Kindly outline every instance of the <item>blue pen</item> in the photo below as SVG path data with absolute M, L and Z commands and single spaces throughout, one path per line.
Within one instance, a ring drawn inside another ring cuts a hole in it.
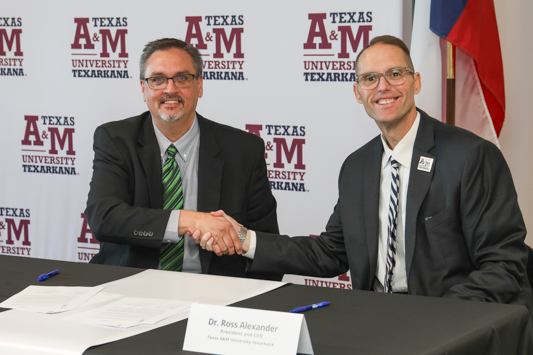
M 290 313 L 297 313 L 302 312 L 313 309 L 318 308 L 324 307 L 329 305 L 331 303 L 329 302 L 321 302 L 319 303 L 310 305 L 296 308 L 290 311 Z
M 59 270 L 55 270 L 51 272 L 46 274 L 41 275 L 38 277 L 38 281 L 40 282 L 45 280 L 53 276 L 58 274 L 59 272 Z

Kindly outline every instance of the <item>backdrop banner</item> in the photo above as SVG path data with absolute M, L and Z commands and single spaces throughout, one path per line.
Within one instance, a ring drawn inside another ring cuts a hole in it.
M 142 7 L 125 0 L 76 3 L 65 0 L 21 0 L 3 3 L 0 21 L 0 110 L 3 128 L 0 132 L 0 148 L 3 152 L 0 197 L 0 254 L 86 262 L 98 251 L 98 242 L 93 236 L 83 213 L 92 173 L 94 128 L 104 123 L 137 115 L 147 110 L 140 91 L 138 62 L 144 44 L 166 36 L 180 38 L 197 47 L 204 58 L 204 94 L 196 110 L 206 118 L 257 134 L 264 140 L 270 185 L 277 200 L 280 230 L 283 234 L 315 237 L 323 231 L 337 200 L 337 179 L 342 163 L 347 156 L 380 132 L 355 99 L 353 91 L 355 56 L 375 36 L 386 34 L 402 37 L 403 0 L 379 0 L 371 1 L 289 1 L 273 0 L 263 3 L 232 0 L 195 2 L 155 0 Z M 285 281 L 317 286 L 351 288 L 349 273 L 330 279 L 323 279 L 286 275 Z

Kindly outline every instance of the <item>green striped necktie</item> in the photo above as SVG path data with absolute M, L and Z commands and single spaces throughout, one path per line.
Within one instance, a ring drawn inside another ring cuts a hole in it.
M 178 210 L 183 208 L 184 202 L 183 189 L 180 169 L 175 157 L 177 150 L 175 146 L 172 143 L 167 150 L 167 158 L 163 167 L 162 175 L 163 191 L 163 197 L 164 209 Z M 160 264 L 162 270 L 181 271 L 183 266 L 184 244 L 184 237 L 177 243 L 169 243 L 162 248 L 160 256 Z

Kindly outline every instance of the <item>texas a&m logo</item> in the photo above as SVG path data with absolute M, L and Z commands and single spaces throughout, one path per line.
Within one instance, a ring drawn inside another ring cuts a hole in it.
M 305 182 L 306 166 L 304 162 L 305 126 L 277 125 L 273 125 L 247 124 L 245 129 L 249 132 L 263 138 L 265 142 L 265 158 L 267 162 L 267 173 L 271 189 L 278 190 L 305 192 L 309 192 L 305 188 Z
M 26 208 L 0 207 L 0 254 L 12 255 L 29 256 L 31 252 L 30 229 L 30 209 Z
M 187 26 L 185 41 L 191 45 L 195 46 L 201 53 L 203 57 L 203 80 L 246 80 L 244 77 L 244 56 L 242 42 L 242 36 L 244 32 L 244 15 L 218 15 L 216 16 L 186 16 L 185 19 Z
M 48 116 L 26 115 L 24 118 L 24 135 L 21 141 L 22 147 L 22 168 L 24 173 L 37 173 L 71 175 L 77 175 L 75 167 L 76 153 L 74 149 L 75 118 L 63 116 Z
M 315 13 L 308 14 L 309 28 L 307 38 L 303 45 L 304 55 L 304 71 L 303 76 L 305 81 L 318 82 L 355 82 L 355 61 L 357 53 L 369 43 L 372 29 L 372 11 L 364 12 L 349 12 Z
M 128 71 L 129 54 L 126 49 L 126 36 L 128 32 L 127 26 L 128 22 L 126 17 L 94 17 L 92 18 L 74 18 L 74 38 L 71 44 L 72 56 L 72 69 L 73 77 L 80 78 L 130 78 Z
M 88 225 L 87 219 L 84 213 L 81 213 L 81 221 L 82 219 L 80 235 L 77 239 L 78 249 L 78 261 L 89 262 L 92 258 L 99 250 L 99 242 L 97 241 Z
M 23 52 L 21 43 L 22 27 L 22 18 L 4 17 L 0 17 L 0 76 L 24 76 L 23 63 Z

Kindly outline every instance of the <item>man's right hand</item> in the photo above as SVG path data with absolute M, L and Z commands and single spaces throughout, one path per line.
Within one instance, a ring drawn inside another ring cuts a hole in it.
M 203 234 L 200 230 L 196 230 L 192 236 L 196 243 L 199 244 L 201 248 L 210 251 L 212 251 L 219 255 L 219 251 L 223 246 L 220 245 L 220 240 L 217 241 L 209 232 Z M 222 217 L 231 223 L 236 233 L 239 231 L 242 225 L 226 214 L 223 210 L 218 210 L 220 211 L 211 212 L 211 216 L 216 217 Z M 247 235 L 244 242 L 241 247 L 243 252 L 247 252 L 249 248 L 250 244 L 250 231 L 248 231 Z M 237 244 L 242 245 L 239 238 Z M 237 248 L 237 245 L 234 246 Z
M 181 235 L 186 233 L 191 236 L 201 234 L 210 234 L 211 242 L 211 248 L 218 256 L 225 255 L 242 254 L 242 246 L 236 230 L 232 223 L 221 215 L 217 216 L 207 213 L 185 210 L 180 211 L 180 218 L 178 226 L 178 233 Z

